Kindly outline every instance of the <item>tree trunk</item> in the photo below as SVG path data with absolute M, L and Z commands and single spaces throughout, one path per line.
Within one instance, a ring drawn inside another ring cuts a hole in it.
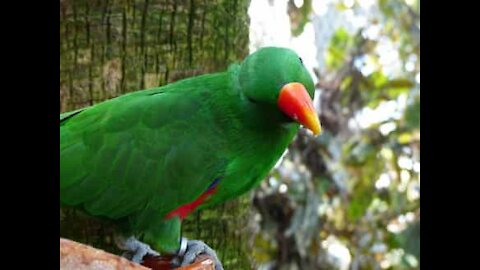
M 195 75 L 225 70 L 231 63 L 241 61 L 248 53 L 248 0 L 219 0 L 215 1 L 199 0 L 168 1 L 164 0 L 74 0 L 60 0 L 60 111 L 65 112 L 84 107 L 130 92 L 165 84 Z M 205 241 L 216 250 L 226 269 L 242 269 L 251 268 L 246 245 L 248 232 L 246 231 L 250 204 L 248 195 L 243 198 L 215 208 L 195 213 L 184 221 L 183 230 L 184 236 Z M 111 228 L 75 210 L 63 208 L 60 212 L 61 228 L 61 236 L 81 242 L 119 254 L 119 250 L 113 245 Z

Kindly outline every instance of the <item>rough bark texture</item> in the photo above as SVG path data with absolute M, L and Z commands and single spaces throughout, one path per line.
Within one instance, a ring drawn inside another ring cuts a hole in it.
M 107 270 L 111 269 L 140 270 L 147 270 L 149 269 L 126 259 L 103 251 L 98 249 L 69 240 L 60 238 L 60 269 L 65 270 L 75 269 L 78 270 Z
M 199 0 L 180 1 L 152 0 L 137 1 L 133 0 L 107 0 L 103 1 L 63 0 L 60 4 L 60 35 L 61 39 L 60 86 L 61 99 L 60 108 L 62 112 L 86 106 L 129 92 L 164 84 L 197 74 L 223 70 L 231 63 L 244 58 L 248 52 L 248 0 L 219 0 L 215 1 Z
M 144 265 L 140 265 L 132 262 L 122 257 L 70 240 L 60 238 L 60 270 L 113 270 L 117 269 L 130 270 L 146 270 L 150 269 L 155 270 L 163 270 L 170 269 L 170 260 L 166 260 L 163 258 L 155 258 L 151 257 L 145 259 Z M 190 265 L 178 268 L 176 270 L 214 270 L 214 264 L 213 260 L 205 255 L 200 255 L 195 262 Z
M 166 84 L 193 75 L 225 70 L 229 64 L 243 59 L 248 53 L 248 0 L 190 0 L 186 1 L 148 0 L 139 1 L 135 0 L 60 0 L 60 111 L 64 112 L 91 105 L 128 92 Z M 185 237 L 204 240 L 217 251 L 226 269 L 250 269 L 249 257 L 245 247 L 248 239 L 247 225 L 250 200 L 245 195 L 241 200 L 237 200 L 215 208 L 195 213 L 184 222 L 183 231 Z M 60 210 L 61 236 L 119 254 L 112 240 L 113 229 L 94 219 L 86 217 L 75 209 L 65 209 Z

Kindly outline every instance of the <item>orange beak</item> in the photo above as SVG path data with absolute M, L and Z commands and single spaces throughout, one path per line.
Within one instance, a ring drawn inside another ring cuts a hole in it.
M 277 103 L 279 108 L 288 116 L 301 124 L 305 127 L 312 131 L 314 135 L 320 134 L 321 130 L 320 122 L 313 105 L 313 102 L 303 84 L 296 82 L 292 82 L 294 83 L 289 83 L 283 86 L 280 92 Z

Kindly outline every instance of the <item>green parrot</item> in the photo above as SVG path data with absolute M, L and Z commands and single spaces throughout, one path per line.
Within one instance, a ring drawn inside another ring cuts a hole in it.
M 201 241 L 181 238 L 181 221 L 194 210 L 218 204 L 237 197 L 257 186 L 273 167 L 282 155 L 301 125 L 309 129 L 316 135 L 321 132 L 321 126 L 313 105 L 314 84 L 300 57 L 290 49 L 275 47 L 264 47 L 251 54 L 240 64 L 233 64 L 224 72 L 202 75 L 178 81 L 164 86 L 129 93 L 76 111 L 60 114 L 60 205 L 75 206 L 90 215 L 113 221 L 122 228 L 122 236 L 132 236 L 118 241 L 119 246 L 134 253 L 133 261 L 140 262 L 145 254 L 172 253 L 183 259 L 182 265 L 192 262 L 199 253 L 207 253 L 216 259 L 216 269 L 223 269 L 214 251 Z

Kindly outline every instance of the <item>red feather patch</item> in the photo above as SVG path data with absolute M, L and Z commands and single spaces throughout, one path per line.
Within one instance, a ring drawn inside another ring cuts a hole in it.
M 183 220 L 186 216 L 192 212 L 207 199 L 207 198 L 215 193 L 217 187 L 215 185 L 203 193 L 194 201 L 190 203 L 181 206 L 170 212 L 166 215 L 166 219 L 169 219 L 175 216 L 179 216 L 180 220 Z

